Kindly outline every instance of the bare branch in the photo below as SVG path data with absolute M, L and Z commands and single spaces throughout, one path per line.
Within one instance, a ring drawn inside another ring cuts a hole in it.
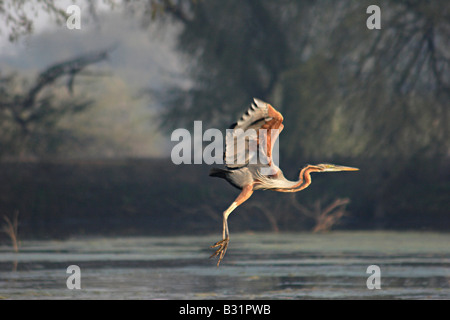
M 297 209 L 304 215 L 315 220 L 316 224 L 314 228 L 313 227 L 313 232 L 320 232 L 327 231 L 334 225 L 346 214 L 345 207 L 350 201 L 348 198 L 337 198 L 331 203 L 323 209 L 321 205 L 321 200 L 319 199 L 314 202 L 312 206 L 313 209 L 310 209 L 302 205 L 300 205 L 293 194 L 291 198 L 293 206 Z
M 70 60 L 55 64 L 48 68 L 39 75 L 34 86 L 29 91 L 22 104 L 23 109 L 27 109 L 33 106 L 37 96 L 45 87 L 50 85 L 56 81 L 57 79 L 67 75 L 70 76 L 68 87 L 71 92 L 73 91 L 73 82 L 75 77 L 78 73 L 89 65 L 102 61 L 108 58 L 108 54 L 111 49 L 107 49 L 96 52 L 85 54 Z

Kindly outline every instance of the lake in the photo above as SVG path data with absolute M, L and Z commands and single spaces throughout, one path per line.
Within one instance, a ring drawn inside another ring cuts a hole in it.
M 250 233 L 232 234 L 228 252 L 218 269 L 215 260 L 209 258 L 213 251 L 209 246 L 219 240 L 220 235 L 165 237 L 77 238 L 60 241 L 52 240 L 22 241 L 19 253 L 13 253 L 7 244 L 0 245 L 0 299 L 7 299 L 224 299 L 450 299 L 450 233 L 418 232 L 353 232 L 307 233 Z M 73 273 L 67 273 L 67 269 L 71 264 L 79 267 L 81 289 L 68 289 L 66 282 Z M 369 289 L 366 282 L 374 283 L 377 275 L 381 289 Z M 372 273 L 367 268 L 372 265 L 378 266 L 379 272 Z

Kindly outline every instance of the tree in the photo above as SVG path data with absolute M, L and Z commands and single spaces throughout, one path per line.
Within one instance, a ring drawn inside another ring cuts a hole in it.
M 349 7 L 339 26 L 334 32 L 332 47 L 339 56 L 344 74 L 341 85 L 347 94 L 341 94 L 346 102 L 345 113 L 352 114 L 354 119 L 364 124 L 365 131 L 371 133 L 367 142 L 366 155 L 387 158 L 411 157 L 418 154 L 443 157 L 450 151 L 450 139 L 448 124 L 450 120 L 448 110 L 450 98 L 450 36 L 450 4 L 430 1 L 383 1 L 381 5 L 383 26 L 379 31 L 351 27 L 362 23 L 365 17 L 359 14 L 369 2 L 358 2 Z M 345 34 L 345 41 L 339 34 Z
M 450 4 L 441 2 L 410 0 L 406 1 L 390 0 L 380 1 L 382 28 L 373 30 L 366 28 L 367 7 L 373 3 L 369 1 L 271 1 L 231 0 L 226 2 L 212 0 L 197 3 L 186 10 L 184 16 L 188 19 L 176 19 L 184 26 L 179 38 L 179 48 L 190 64 L 190 74 L 195 85 L 188 89 L 174 88 L 166 93 L 166 107 L 162 112 L 162 128 L 168 131 L 180 127 L 191 127 L 193 120 L 204 120 L 204 126 L 225 128 L 236 120 L 254 96 L 272 102 L 284 116 L 285 129 L 280 137 L 281 165 L 313 161 L 351 161 L 365 172 L 364 186 L 372 191 L 367 195 L 359 188 L 365 210 L 374 208 L 374 215 L 383 216 L 389 207 L 398 212 L 392 192 L 401 192 L 403 177 L 412 175 L 422 182 L 442 179 L 450 150 L 449 113 L 450 69 Z M 358 201 L 352 200 L 352 205 L 358 206 Z
M 20 80 L 17 74 L 0 77 L 0 124 L 1 138 L 0 143 L 2 152 L 11 155 L 24 155 L 28 153 L 35 155 L 51 154 L 56 151 L 57 147 L 66 138 L 70 137 L 70 133 L 57 128 L 56 123 L 63 115 L 81 112 L 92 104 L 91 100 L 74 95 L 74 85 L 75 77 L 79 76 L 85 68 L 92 64 L 105 60 L 110 49 L 97 52 L 89 53 L 76 58 L 52 65 L 39 74 L 33 84 L 29 85 L 26 80 Z M 61 99 L 61 93 L 58 89 L 58 79 L 67 78 L 66 86 L 71 96 L 66 99 Z
M 13 0 L 9 1 L 0 1 L 0 19 L 5 23 L 0 26 L 0 34 L 6 34 L 10 42 L 16 42 L 23 36 L 32 34 L 34 32 L 35 20 L 38 17 L 44 15 L 48 15 L 51 20 L 60 25 L 65 25 L 66 21 L 69 16 L 66 11 L 68 7 L 64 7 L 59 3 L 49 0 L 36 0 L 30 1 Z M 95 21 L 97 20 L 97 11 L 98 1 L 94 0 L 86 0 L 82 3 L 87 5 L 86 13 Z M 102 2 L 112 8 L 116 6 L 116 1 L 112 0 L 103 0 Z
M 369 30 L 366 26 L 368 1 L 350 1 L 342 3 L 331 3 L 327 1 L 243 1 L 216 1 L 198 2 L 194 5 L 181 8 L 177 1 L 173 6 L 179 14 L 173 15 L 184 27 L 179 39 L 179 48 L 189 59 L 191 76 L 194 81 L 193 87 L 187 90 L 174 89 L 167 92 L 167 107 L 162 111 L 163 127 L 169 130 L 190 124 L 194 120 L 203 120 L 212 126 L 225 128 L 227 124 L 234 122 L 253 96 L 269 100 L 279 107 L 285 116 L 286 129 L 283 133 L 281 147 L 290 158 L 374 157 L 407 158 L 422 153 L 444 156 L 450 148 L 448 126 L 449 76 L 449 4 L 419 1 L 381 1 L 382 30 Z M 162 4 L 167 1 L 150 1 Z
M 231 1 L 223 2 L 212 1 L 208 2 L 200 2 L 191 8 L 191 19 L 184 21 L 184 30 L 179 39 L 179 50 L 189 57 L 191 75 L 195 82 L 194 87 L 185 92 L 175 89 L 168 92 L 169 96 L 167 105 L 171 106 L 165 109 L 162 116 L 164 124 L 169 124 L 170 129 L 195 120 L 206 120 L 213 126 L 228 124 L 235 121 L 236 117 L 250 100 L 254 96 L 264 99 L 270 95 L 278 79 L 279 74 L 286 66 L 290 53 L 285 35 L 279 22 L 274 19 L 275 13 L 270 13 L 271 9 L 277 10 L 277 4 L 272 8 L 268 8 L 257 1 Z

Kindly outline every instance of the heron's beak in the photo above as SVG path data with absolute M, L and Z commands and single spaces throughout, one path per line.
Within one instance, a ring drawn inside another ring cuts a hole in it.
M 353 167 L 341 166 L 337 166 L 331 169 L 333 170 L 330 171 L 357 171 L 360 169 Z

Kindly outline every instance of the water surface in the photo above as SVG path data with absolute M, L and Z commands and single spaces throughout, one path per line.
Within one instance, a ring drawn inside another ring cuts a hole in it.
M 0 298 L 7 299 L 450 299 L 450 233 L 416 232 L 333 232 L 325 234 L 299 233 L 279 233 L 233 234 L 227 254 L 220 267 L 216 268 L 216 261 L 208 258 L 213 251 L 208 247 L 219 239 L 215 236 L 148 237 L 117 238 L 80 238 L 61 241 L 23 241 L 18 254 L 12 253 L 9 246 L 0 246 Z M 81 272 L 81 290 L 68 290 L 66 280 L 71 275 L 66 272 L 69 265 L 79 265 Z M 381 289 L 368 290 L 366 282 L 370 274 L 366 273 L 369 265 L 378 265 L 381 272 Z

